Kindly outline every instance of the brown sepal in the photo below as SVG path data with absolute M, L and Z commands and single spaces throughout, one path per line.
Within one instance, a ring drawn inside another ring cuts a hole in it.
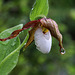
M 62 43 L 62 36 L 58 28 L 58 27 L 57 23 L 53 20 L 51 19 L 47 19 L 43 18 L 39 21 L 42 23 L 43 27 L 44 27 L 50 30 L 52 36 L 56 38 L 59 42 L 60 50 L 60 52 L 62 48 L 64 50 Z

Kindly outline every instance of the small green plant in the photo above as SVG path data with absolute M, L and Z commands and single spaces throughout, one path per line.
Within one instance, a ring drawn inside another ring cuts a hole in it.
M 49 53 L 51 49 L 52 40 L 51 36 L 55 37 L 59 42 L 60 50 L 61 54 L 64 54 L 65 53 L 62 43 L 62 36 L 59 31 L 57 23 L 53 20 L 51 19 L 47 19 L 46 17 L 48 13 L 49 8 L 48 1 L 49 0 L 36 0 L 36 2 L 35 2 L 33 7 L 30 13 L 30 20 L 32 20 L 23 26 L 22 24 L 21 24 L 14 27 L 6 30 L 1 33 L 0 34 L 0 74 L 2 75 L 6 75 L 16 66 L 18 59 L 20 51 L 21 48 L 25 45 L 24 49 L 34 40 L 35 40 L 35 44 L 37 47 L 37 49 L 43 53 Z M 32 29 L 29 29 L 29 34 L 27 31 L 27 35 L 22 43 L 23 44 L 20 44 L 19 33 L 24 30 L 30 28 Z M 26 46 L 25 44 L 26 42 Z

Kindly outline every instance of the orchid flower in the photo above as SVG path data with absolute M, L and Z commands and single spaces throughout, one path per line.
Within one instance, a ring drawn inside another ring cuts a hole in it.
M 63 54 L 65 53 L 62 43 L 62 36 L 60 32 L 59 31 L 57 23 L 53 20 L 49 18 L 50 19 L 44 18 L 40 19 L 32 21 L 31 21 L 24 25 L 22 29 L 17 30 L 13 32 L 12 33 L 9 37 L 2 39 L 0 39 L 0 41 L 5 41 L 9 39 L 11 39 L 15 37 L 22 31 L 31 27 L 32 28 L 29 32 L 29 38 L 25 46 L 25 48 L 29 46 L 33 41 L 34 39 L 35 43 L 35 44 L 37 48 L 37 49 L 43 53 L 49 53 L 51 49 L 52 43 L 52 36 L 56 38 L 59 42 L 60 49 L 60 53 Z

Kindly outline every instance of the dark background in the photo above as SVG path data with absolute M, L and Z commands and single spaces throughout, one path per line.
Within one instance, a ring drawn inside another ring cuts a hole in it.
M 75 75 L 75 0 L 49 0 L 49 12 L 47 18 L 51 18 L 57 22 L 59 27 L 59 29 L 63 36 L 63 44 L 66 52 L 65 55 L 61 55 L 59 51 L 58 41 L 54 38 L 52 38 L 52 48 L 50 53 L 48 54 L 43 54 L 37 50 L 36 49 L 34 42 L 26 49 L 27 50 L 23 52 L 22 49 L 19 57 L 19 60 L 17 65 L 12 71 L 9 75 Z M 24 24 L 30 21 L 29 16 L 31 9 L 35 1 L 36 0 L 0 0 L 0 32 L 2 32 L 2 31 L 17 25 L 20 24 Z M 20 35 L 21 41 L 23 40 L 26 34 L 23 31 Z

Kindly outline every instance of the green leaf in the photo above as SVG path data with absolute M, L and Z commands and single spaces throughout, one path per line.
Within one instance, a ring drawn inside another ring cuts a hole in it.
M 33 20 L 34 20 L 38 17 L 43 17 L 47 16 L 49 8 L 48 1 L 49 0 L 36 0 L 36 2 L 35 2 L 30 14 L 30 19 Z
M 19 50 L 17 51 L 14 50 L 19 47 L 20 43 L 20 40 L 18 36 L 14 38 L 6 41 L 0 41 L 0 74 L 2 75 L 6 75 L 16 66 L 18 59 L 19 54 Z M 6 30 L 1 33 L 0 34 L 0 38 L 5 38 L 9 36 L 14 30 L 20 29 L 24 26 L 22 24 L 17 26 L 16 26 L 12 28 Z

